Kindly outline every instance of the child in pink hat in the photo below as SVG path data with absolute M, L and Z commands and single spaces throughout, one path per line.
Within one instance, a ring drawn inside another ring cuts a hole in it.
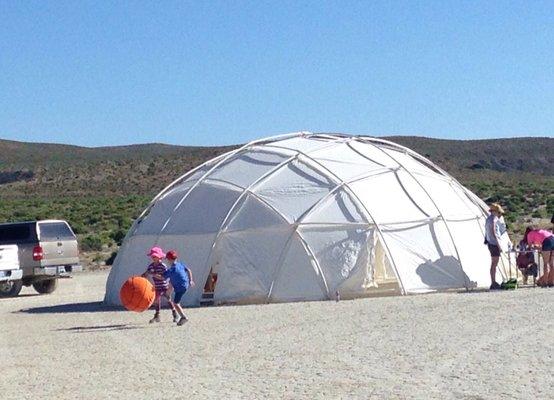
M 151 258 L 152 262 L 148 266 L 146 270 L 142 275 L 144 277 L 150 276 L 154 283 L 156 295 L 155 299 L 156 307 L 156 311 L 154 317 L 149 322 L 151 323 L 160 322 L 161 298 L 166 298 L 171 306 L 174 322 L 179 318 L 173 304 L 170 299 L 169 290 L 169 279 L 163 277 L 163 275 L 168 268 L 162 263 L 162 259 L 166 256 L 160 247 L 152 247 L 147 255 Z

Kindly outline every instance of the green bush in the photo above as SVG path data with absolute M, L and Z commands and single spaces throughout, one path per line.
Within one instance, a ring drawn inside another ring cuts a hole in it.
M 126 235 L 126 231 L 122 229 L 119 229 L 110 233 L 110 237 L 119 247 L 122 243 L 122 242 Z
M 99 236 L 95 235 L 88 235 L 83 238 L 80 243 L 82 251 L 101 251 L 102 249 L 102 241 Z
M 547 200 L 546 207 L 547 213 L 550 215 L 554 214 L 554 196 L 553 198 L 552 195 Z
M 543 214 L 539 211 L 541 210 L 536 210 L 532 212 L 531 216 L 534 218 L 542 218 L 543 216 Z

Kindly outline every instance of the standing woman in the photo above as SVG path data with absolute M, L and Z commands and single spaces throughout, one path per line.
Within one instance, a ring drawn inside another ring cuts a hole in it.
M 541 249 L 544 263 L 544 274 L 538 278 L 537 283 L 540 286 L 547 286 L 551 287 L 554 286 L 554 234 L 548 230 L 542 229 L 535 229 L 531 228 L 527 233 L 525 239 L 528 245 Z
M 509 244 L 510 242 L 507 233 L 506 225 L 503 218 L 504 210 L 499 203 L 492 203 L 489 208 L 490 214 L 487 218 L 485 224 L 485 243 L 487 244 L 491 257 L 491 266 L 490 271 L 491 283 L 490 290 L 497 290 L 502 287 L 496 282 L 496 273 L 501 251 L 508 251 Z

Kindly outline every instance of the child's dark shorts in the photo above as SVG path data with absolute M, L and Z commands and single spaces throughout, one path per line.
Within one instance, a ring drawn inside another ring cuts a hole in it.
M 174 302 L 176 303 L 180 303 L 181 300 L 186 291 L 186 288 L 185 290 L 181 290 L 177 291 L 174 292 Z
M 490 244 L 487 245 L 490 253 L 492 257 L 499 257 L 500 255 L 500 250 L 499 246 Z
M 544 239 L 542 246 L 542 251 L 553 251 L 554 249 L 554 236 L 547 237 L 549 238 Z

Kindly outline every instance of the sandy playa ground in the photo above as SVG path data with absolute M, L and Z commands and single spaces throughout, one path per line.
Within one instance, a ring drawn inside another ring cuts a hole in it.
M 36 295 L 26 287 L 18 299 L 0 299 L 0 359 L 2 363 L 0 386 L 2 399 L 158 399 L 212 398 L 249 399 L 255 398 L 326 399 L 330 398 L 391 399 L 554 399 L 554 289 L 522 289 L 506 292 L 456 293 L 332 302 L 321 302 L 252 306 L 198 308 L 188 310 L 190 322 L 179 328 L 170 322 L 170 311 L 164 311 L 162 324 L 148 325 L 151 312 L 141 314 L 103 309 L 98 303 L 103 297 L 107 272 L 78 274 L 74 279 L 61 281 L 57 292 L 47 296 Z

